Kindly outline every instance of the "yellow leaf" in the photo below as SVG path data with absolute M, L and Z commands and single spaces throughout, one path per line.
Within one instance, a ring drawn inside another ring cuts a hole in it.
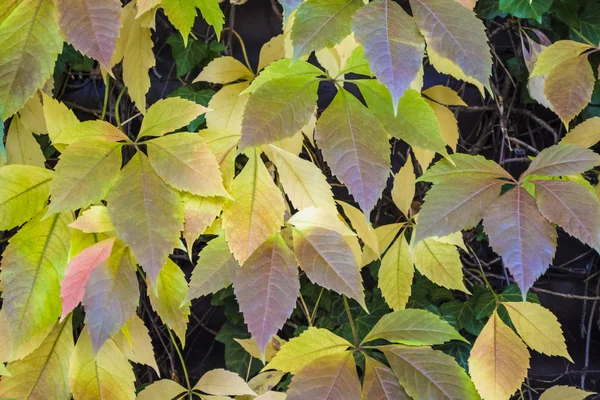
M 252 337 L 247 339 L 233 339 L 237 342 L 243 347 L 245 351 L 253 357 L 259 360 L 262 358 L 261 353 L 256 342 Z M 282 339 L 275 335 L 268 344 L 266 348 L 265 355 L 265 361 L 270 362 L 280 349 L 283 344 L 288 343 Z
M 249 86 L 249 82 L 242 82 L 225 86 L 218 91 L 210 100 L 208 106 L 212 110 L 206 114 L 207 127 L 215 129 L 220 128 L 236 133 L 241 133 L 241 127 L 244 108 L 249 98 L 249 94 L 240 94 Z
M 160 317 L 164 324 L 174 331 L 180 340 L 182 347 L 185 347 L 186 339 L 186 333 L 191 304 L 189 300 L 186 300 L 188 296 L 188 286 L 185 275 L 179 266 L 168 258 L 166 263 L 161 270 L 155 285 L 148 281 L 148 294 L 152 307 Z
M 62 103 L 59 102 L 46 94 L 42 91 L 43 103 L 43 110 L 46 122 L 47 130 L 51 141 L 54 142 L 64 130 L 75 125 L 79 124 L 79 121 L 73 112 Z
M 10 376 L 3 377 L 0 381 L 0 398 L 7 399 L 11 398 L 36 399 L 65 399 L 69 397 L 70 393 L 68 374 L 69 364 L 74 345 L 71 319 L 69 318 L 61 324 L 56 324 L 50 333 L 36 350 L 22 360 L 12 362 L 7 366 Z
M 378 277 L 378 285 L 388 305 L 395 311 L 404 309 L 410 295 L 414 272 L 414 267 L 409 245 L 403 233 L 401 234 L 382 259 Z
M 20 225 L 30 219 L 43 209 L 50 193 L 50 182 L 52 178 L 52 171 L 37 167 L 24 165 L 9 165 L 0 167 L 0 186 L 2 189 L 0 192 L 0 230 L 8 230 Z
M 284 372 L 271 370 L 260 373 L 251 379 L 248 383 L 251 389 L 257 393 L 258 395 L 262 395 L 266 393 L 275 393 L 273 392 L 269 392 L 269 390 L 275 387 L 281 380 L 285 374 Z M 248 396 L 241 396 L 238 400 L 249 400 L 252 398 Z M 278 394 L 286 395 L 282 393 Z
M 259 61 L 257 70 L 260 71 L 268 65 L 275 61 L 285 57 L 284 37 L 283 33 L 274 37 L 262 46 L 259 57 Z
M 211 150 L 220 166 L 221 173 L 223 177 L 223 183 L 226 189 L 230 190 L 235 173 L 235 162 L 237 145 L 241 136 L 241 133 L 226 131 L 222 128 L 218 128 L 216 129 L 208 129 L 202 130 L 198 133 L 204 140 Z
M 125 328 L 121 329 L 112 339 L 127 358 L 135 363 L 147 365 L 153 368 L 159 377 L 161 375 L 157 365 L 151 340 L 148 330 L 141 319 L 136 315 L 129 320 L 127 327 L 127 336 L 124 332 Z
M 81 333 L 72 356 L 69 374 L 71 390 L 75 399 L 90 399 L 135 400 L 135 389 L 134 384 L 135 378 L 131 365 L 123 353 L 113 341 L 109 340 L 100 348 L 99 352 L 95 355 L 92 348 L 92 342 L 86 328 Z
M 184 225 L 183 236 L 186 242 L 188 253 L 192 254 L 192 247 L 194 243 L 198 238 L 211 224 L 220 214 L 224 204 L 225 199 L 221 197 L 203 197 L 192 195 L 188 193 L 183 193 L 182 198 L 184 205 Z
M 465 74 L 462 69 L 458 67 L 455 63 L 439 54 L 435 50 L 428 46 L 427 49 L 427 54 L 431 63 L 435 68 L 439 72 L 450 75 L 458 79 L 474 85 L 479 91 L 484 98 L 485 96 L 485 90 L 484 86 L 489 84 L 488 83 L 479 81 L 472 77 Z
M 555 386 L 545 390 L 540 397 L 539 400 L 583 400 L 587 398 L 591 395 L 596 393 L 592 392 L 588 392 L 575 387 L 565 386 Z
M 299 210 L 312 207 L 336 211 L 331 188 L 321 170 L 312 163 L 278 147 L 274 146 L 269 146 L 272 151 L 274 156 L 271 160 L 275 164 L 282 185 L 286 193 L 291 200 L 293 205 Z
M 414 173 L 414 168 L 411 157 L 410 159 L 409 157 L 406 163 L 394 177 L 394 185 L 391 193 L 392 199 L 398 208 L 405 216 L 410 217 L 411 215 L 411 206 L 415 193 L 415 183 L 416 177 Z
M 311 327 L 282 346 L 279 352 L 264 369 L 274 369 L 295 374 L 314 361 L 324 356 L 335 354 L 344 353 L 352 344 L 326 329 Z
M 181 397 L 182 394 L 188 390 L 179 384 L 171 380 L 165 379 L 161 379 L 163 380 L 156 381 L 149 385 L 144 388 L 137 396 L 137 400 L 161 400 L 177 398 Z
M 460 290 L 469 294 L 469 292 L 464 285 L 463 280 L 462 263 L 458 252 L 456 248 L 453 244 L 444 243 L 439 241 L 434 238 L 427 238 L 417 243 L 413 250 L 414 264 L 418 271 L 435 283 L 446 288 Z
M 148 136 L 162 136 L 167 133 L 172 132 L 182 127 L 187 125 L 199 116 L 207 111 L 205 107 L 189 100 L 178 97 L 170 97 L 158 101 L 149 108 L 143 120 L 138 136 L 138 140 L 143 137 Z
M 424 171 L 428 169 L 435 156 L 435 152 L 428 150 L 416 147 L 412 147 L 413 152 L 417 161 Z
M 227 84 L 242 79 L 251 80 L 255 75 L 243 64 L 235 58 L 228 56 L 224 56 L 215 59 L 208 64 L 202 71 L 198 77 L 194 79 L 193 83 L 200 82 L 207 82 L 221 84 Z
M 475 342 L 469 357 L 469 370 L 473 381 L 480 395 L 486 400 L 507 400 L 519 389 L 526 376 L 529 365 L 530 355 L 525 345 L 517 335 L 501 320 L 495 310 Z
M 137 11 L 136 18 L 140 18 L 141 15 L 149 11 L 161 3 L 161 0 L 138 0 L 137 3 Z
M 288 223 L 301 230 L 309 228 L 321 228 L 334 231 L 343 236 L 357 236 L 345 223 L 337 212 L 313 207 L 308 207 L 294 214 L 288 221 Z
M 379 243 L 375 231 L 367 217 L 362 211 L 342 201 L 336 201 L 342 208 L 346 216 L 359 237 L 364 243 L 376 253 L 380 254 Z
M 256 394 L 240 376 L 232 372 L 222 369 L 216 369 L 209 371 L 203 375 L 193 389 L 206 393 L 216 395 L 251 395 L 256 396 Z
M 19 114 L 21 121 L 29 131 L 39 134 L 43 134 L 48 132 L 46 124 L 41 96 L 38 92 L 31 98 L 19 112 Z
M 78 218 L 72 223 L 69 226 L 85 233 L 96 233 L 109 232 L 114 230 L 114 226 L 113 226 L 105 206 L 92 206 L 87 210 L 80 214 Z
M 600 117 L 593 117 L 587 119 L 572 129 L 564 136 L 560 142 L 560 144 L 574 144 L 589 148 L 596 144 L 600 139 Z
M 567 358 L 569 361 L 574 362 L 568 352 L 562 330 L 559 322 L 554 314 L 540 305 L 535 303 L 525 302 L 503 302 L 515 327 L 517 331 L 525 343 L 531 348 L 543 354 L 561 356 Z
M 464 101 L 455 91 L 448 87 L 443 85 L 437 85 L 424 90 L 422 93 L 431 99 L 443 105 L 450 106 L 450 105 L 459 106 L 468 106 Z
M 240 174 L 235 178 L 232 188 L 232 195 L 235 200 L 228 200 L 223 208 L 222 219 L 227 241 L 234 256 L 241 264 L 264 242 L 282 226 L 285 209 L 285 205 L 282 195 L 262 161 L 255 148 L 249 155 L 249 160 Z
M 14 116 L 11 122 L 6 141 L 6 151 L 8 164 L 19 164 L 32 165 L 38 167 L 45 168 L 45 158 L 38 143 L 29 129 L 27 129 L 18 116 Z
M 426 101 L 433 110 L 439 122 L 442 136 L 446 144 L 455 152 L 458 143 L 459 137 L 458 123 L 453 112 L 446 107 L 437 103 L 427 100 Z
M 402 223 L 395 223 L 380 226 L 375 229 L 375 233 L 377 237 L 379 244 L 379 254 L 376 253 L 368 247 L 363 251 L 362 258 L 362 266 L 365 266 L 375 260 L 381 257 L 381 256 L 391 245 L 400 229 L 406 224 Z
M 530 76 L 531 77 L 547 75 L 556 67 L 563 62 L 577 58 L 581 54 L 585 51 L 594 48 L 587 44 L 569 40 L 560 40 L 545 48 L 539 55 Z

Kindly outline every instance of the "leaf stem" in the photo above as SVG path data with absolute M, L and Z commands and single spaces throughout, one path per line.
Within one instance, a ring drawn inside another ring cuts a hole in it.
M 177 353 L 183 370 L 189 395 L 189 399 L 191 400 L 193 399 L 191 383 L 190 382 L 188 373 L 186 365 L 183 356 L 171 331 L 168 327 L 167 329 L 170 338 Z
M 321 288 L 321 290 L 316 302 L 312 313 L 310 317 L 311 325 L 315 323 L 314 322 L 318 308 L 320 301 L 324 292 L 324 288 Z
M 348 317 L 352 332 L 354 340 L 354 345 L 355 347 L 359 347 L 360 342 L 359 342 L 357 333 L 354 321 L 351 312 L 348 301 L 346 297 L 347 296 L 342 295 L 343 300 L 346 312 Z
M 223 29 L 225 30 L 229 30 L 235 35 L 239 42 L 241 47 L 245 62 L 247 67 L 252 74 L 255 75 L 250 63 L 248 57 L 244 42 L 240 35 L 232 28 L 230 27 L 228 28 Z
M 104 120 L 106 114 L 108 103 L 110 84 L 109 85 L 110 79 L 111 78 L 107 76 L 105 84 L 105 89 L 104 93 L 103 106 L 100 118 L 100 120 Z
M 302 293 L 299 293 L 299 295 L 302 305 L 304 309 L 304 312 L 308 322 L 308 326 L 311 327 L 312 327 L 312 321 L 311 314 L 305 301 L 302 295 Z
M 115 107 L 115 115 L 118 129 L 121 129 L 121 124 L 119 108 L 121 100 L 126 90 L 126 87 L 123 87 L 116 100 Z
M 597 46 L 582 34 L 580 31 L 573 27 L 570 28 L 580 37 L 589 45 L 593 47 L 597 48 Z
M 483 268 L 479 259 L 476 255 L 472 248 L 469 245 L 465 244 L 469 250 L 472 256 L 475 260 L 479 268 L 480 273 L 483 280 L 487 288 L 488 288 L 495 298 L 497 303 L 499 303 L 500 299 L 498 295 L 496 294 L 488 280 L 483 270 Z

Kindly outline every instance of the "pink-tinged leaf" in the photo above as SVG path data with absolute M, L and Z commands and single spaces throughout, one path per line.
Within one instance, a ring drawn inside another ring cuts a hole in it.
M 427 193 L 424 204 L 420 212 L 416 232 L 415 243 L 425 238 L 433 236 L 442 237 L 461 230 L 472 228 L 481 220 L 486 209 L 500 194 L 503 181 L 492 179 L 480 179 L 469 177 L 453 177 L 441 183 L 435 184 Z
M 61 317 L 61 321 L 80 303 L 84 296 L 85 288 L 93 269 L 109 258 L 116 238 L 113 237 L 102 241 L 87 248 L 75 256 L 69 263 L 65 276 L 61 282 L 62 313 Z
M 390 167 L 390 146 L 387 133 L 381 123 L 356 97 L 344 90 L 340 90 L 332 102 L 317 121 L 315 137 L 325 159 L 333 172 L 347 188 L 367 216 L 379 198 L 386 184 Z
M 522 174 L 521 179 L 531 174 L 553 176 L 564 176 L 582 173 L 600 164 L 600 155 L 592 151 L 581 146 L 569 144 L 559 144 L 547 148 L 540 152 L 532 162 L 527 170 Z
M 467 373 L 458 365 L 454 358 L 440 351 L 424 346 L 419 347 L 396 345 L 389 345 L 380 347 L 403 388 L 410 397 L 416 400 L 443 399 L 452 400 L 480 399 L 477 392 Z
M 316 360 L 304 368 L 297 374 L 293 377 L 287 392 L 287 400 L 305 400 L 309 399 L 330 400 L 361 400 L 361 391 L 360 382 L 357 374 L 356 367 L 352 353 L 348 351 L 323 357 Z
M 362 395 L 362 399 L 367 400 L 409 400 L 411 399 L 400 385 L 396 376 L 390 368 L 371 357 L 365 356 L 366 369 L 363 381 Z
M 235 294 L 249 331 L 256 342 L 260 350 L 263 354 L 270 340 L 283 326 L 295 307 L 300 287 L 298 277 L 297 265 L 292 252 L 279 234 L 275 234 L 254 252 L 239 271 L 234 282 L 234 288 Z
M 399 4 L 389 0 L 376 0 L 359 9 L 353 17 L 353 30 L 357 41 L 365 48 L 365 56 L 378 80 L 388 88 L 392 96 L 395 110 L 399 100 L 415 78 L 421 69 L 424 51 L 424 41 L 413 20 L 402 8 Z
M 483 224 L 493 250 L 502 257 L 505 265 L 509 270 L 523 293 L 526 293 L 536 280 L 546 271 L 554 256 L 557 237 L 556 230 L 539 212 L 534 199 L 523 187 L 517 186 L 501 196 L 489 206 L 484 214 Z
M 137 280 L 135 266 L 132 264 L 128 248 L 123 248 L 113 254 L 109 259 L 102 263 L 93 270 L 85 287 L 85 293 L 82 303 L 86 312 L 85 320 L 95 354 L 100 348 L 111 336 L 120 330 L 135 313 L 139 300 L 139 285 Z
M 562 227 L 566 232 L 580 240 L 584 243 L 596 249 L 600 249 L 600 201 L 590 190 L 576 183 L 565 181 L 541 181 L 534 181 L 536 190 L 536 199 L 539 210 L 546 219 Z
M 67 40 L 80 52 L 99 61 L 107 68 L 110 68 L 111 59 L 121 27 L 121 2 L 117 0 L 58 0 L 59 25 Z
M 364 296 L 359 266 L 350 247 L 342 235 L 334 231 L 321 228 L 310 228 L 305 230 L 293 229 L 294 252 L 299 265 L 311 281 L 325 288 L 354 299 L 364 307 Z

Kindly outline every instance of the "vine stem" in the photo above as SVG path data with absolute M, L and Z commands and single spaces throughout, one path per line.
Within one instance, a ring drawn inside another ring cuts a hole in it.
M 167 329 L 170 338 L 177 353 L 183 370 L 189 395 L 189 399 L 192 400 L 193 398 L 191 385 L 186 365 L 183 356 L 171 331 L 168 327 Z
M 108 103 L 109 93 L 110 83 L 109 85 L 110 79 L 111 78 L 107 76 L 105 84 L 105 88 L 104 95 L 102 112 L 101 113 L 100 120 L 104 120 L 106 114 Z
M 346 296 L 342 295 L 343 300 L 346 312 L 348 317 L 352 332 L 354 340 L 354 345 L 355 347 L 359 347 L 359 342 L 357 333 L 354 321 L 351 312 L 348 301 Z
M 305 301 L 301 293 L 299 295 L 302 305 L 304 309 L 304 312 L 308 322 L 308 326 L 310 327 L 314 326 L 312 324 L 312 321 L 311 314 Z

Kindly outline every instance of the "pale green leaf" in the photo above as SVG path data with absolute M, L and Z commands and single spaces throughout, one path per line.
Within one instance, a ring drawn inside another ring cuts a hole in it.
M 189 100 L 179 97 L 170 97 L 158 101 L 149 108 L 143 120 L 138 136 L 138 140 L 143 137 L 148 136 L 162 136 L 166 133 L 172 132 L 187 125 L 199 116 L 207 111 L 205 107 Z
M 194 269 L 189 287 L 188 300 L 211 294 L 227 287 L 231 284 L 240 266 L 233 256 L 225 239 L 224 235 L 222 235 L 208 242 L 207 246 L 203 248 L 199 255 L 198 263 Z
M 405 237 L 402 233 L 390 248 L 382 259 L 378 277 L 378 285 L 387 303 L 394 311 L 403 310 L 411 294 L 411 287 L 414 274 L 414 270 L 412 256 L 409 245 Z

